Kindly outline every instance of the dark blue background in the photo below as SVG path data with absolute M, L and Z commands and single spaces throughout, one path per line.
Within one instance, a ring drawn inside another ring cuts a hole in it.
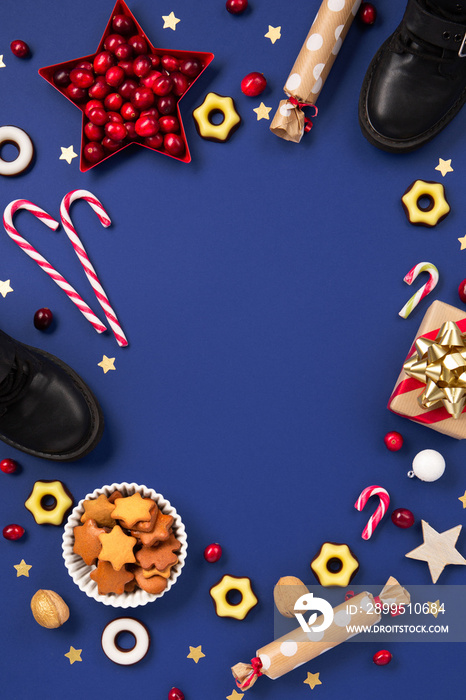
M 22 464 L 21 474 L 1 476 L 1 522 L 24 524 L 28 534 L 19 542 L 1 541 L 2 699 L 138 697 L 165 699 L 172 685 L 182 688 L 187 700 L 222 700 L 235 688 L 229 667 L 273 639 L 273 586 L 280 576 L 293 575 L 312 583 L 309 563 L 325 540 L 349 543 L 360 560 L 358 583 L 382 584 L 393 574 L 405 585 L 431 583 L 427 565 L 403 556 L 421 542 L 421 517 L 441 532 L 465 521 L 460 497 L 465 489 L 464 444 L 389 413 L 385 405 L 426 307 L 435 298 L 460 306 L 456 287 L 466 275 L 466 256 L 456 239 L 465 234 L 464 169 L 466 154 L 463 113 L 433 142 L 410 156 L 390 155 L 371 147 L 360 134 L 357 118 L 358 92 L 371 57 L 398 23 L 404 10 L 403 0 L 378 1 L 378 22 L 371 28 L 354 23 L 322 93 L 314 128 L 298 146 L 276 138 L 252 110 L 262 101 L 275 112 L 286 79 L 320 2 L 251 0 L 251 11 L 236 17 L 226 13 L 223 0 L 134 0 L 128 5 L 156 47 L 214 52 L 215 60 L 180 104 L 193 160 L 187 165 L 141 148 L 128 149 L 85 174 L 59 158 L 61 145 L 79 152 L 80 112 L 36 74 L 39 68 L 94 52 L 112 10 L 114 2 L 3 0 L 0 45 L 6 67 L 0 70 L 0 123 L 20 126 L 30 134 L 38 151 L 34 167 L 25 176 L 0 180 L 0 210 L 15 198 L 27 198 L 57 217 L 62 196 L 74 188 L 87 188 L 101 199 L 114 223 L 105 231 L 87 204 L 76 203 L 71 214 L 130 341 L 129 349 L 119 349 L 111 333 L 99 336 L 52 281 L 5 234 L 0 241 L 0 280 L 10 279 L 14 292 L 0 299 L 1 326 L 8 334 L 60 356 L 80 373 L 99 397 L 107 423 L 100 447 L 79 463 L 61 466 L 1 447 L 0 457 L 13 457 Z M 111 664 L 100 649 L 101 630 L 118 612 L 82 595 L 65 570 L 61 556 L 61 528 L 37 525 L 23 504 L 36 479 L 63 479 L 77 501 L 94 488 L 117 481 L 134 481 L 155 488 L 174 504 L 186 524 L 189 546 L 186 568 L 176 587 L 160 600 L 134 612 L 152 631 L 152 647 L 145 661 L 126 669 Z M 383 669 L 371 663 L 378 644 L 343 645 L 277 681 L 261 678 L 250 695 L 257 698 L 362 697 L 374 692 L 380 700 L 396 697 L 454 698 L 464 685 L 463 644 L 392 644 L 393 662 Z M 19 229 L 72 283 L 103 318 L 64 231 L 52 232 L 25 211 L 14 219 Z M 452 209 L 450 216 L 433 230 L 408 225 L 399 198 L 416 177 L 445 182 Z M 226 145 L 199 139 L 190 114 L 210 89 L 234 97 L 244 123 Z M 359 537 L 374 504 L 360 514 L 352 507 L 362 488 L 375 483 L 389 489 L 393 507 L 410 507 L 418 521 L 410 531 L 397 530 L 387 517 L 368 543 Z M 244 622 L 215 616 L 208 589 L 225 573 L 250 576 L 261 603 Z M 421 260 L 435 263 L 441 280 L 434 293 L 405 321 L 396 314 L 414 291 L 402 282 L 405 273 Z M 59 630 L 43 630 L 32 619 L 28 602 L 38 588 L 56 589 L 70 605 L 71 619 Z M 447 460 L 445 476 L 432 485 L 405 478 L 415 454 L 426 447 L 440 450 Z M 262 96 L 251 100 L 240 93 L 240 80 L 253 69 L 264 73 L 269 84 Z M 42 333 L 33 328 L 33 313 L 48 305 L 57 317 L 54 332 Z M 34 56 L 22 62 L 10 53 L 9 42 L 17 37 L 29 42 Z M 387 452 L 382 437 L 392 428 L 402 433 L 406 443 L 399 453 Z M 204 546 L 220 541 L 225 555 L 215 566 L 203 561 Z M 443 584 L 464 584 L 466 569 L 450 565 L 440 577 Z M 435 169 L 439 157 L 452 159 L 453 172 L 443 178 Z M 17 578 L 13 566 L 23 558 L 32 566 L 29 578 Z M 163 16 L 173 11 L 181 20 L 175 31 L 162 29 Z M 104 354 L 115 359 L 116 370 L 105 375 L 97 365 Z M 319 672 L 322 684 L 312 691 L 304 683 L 306 671 Z M 190 646 L 201 645 L 206 657 L 197 664 L 186 658 Z M 82 662 L 71 665 L 64 656 L 71 645 L 82 650 Z M 282 38 L 274 44 L 264 37 L 269 25 L 282 27 Z M 460 534 L 458 549 L 466 555 L 466 533 Z

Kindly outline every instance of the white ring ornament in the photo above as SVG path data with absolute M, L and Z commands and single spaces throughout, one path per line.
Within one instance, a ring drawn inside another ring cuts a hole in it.
M 116 664 L 121 665 L 133 665 L 142 660 L 147 653 L 150 645 L 150 636 L 146 627 L 139 621 L 134 618 L 128 617 L 121 617 L 113 620 L 104 628 L 101 641 L 103 650 L 107 657 Z M 129 649 L 124 649 L 118 645 L 117 637 L 123 632 L 127 632 L 134 636 L 135 640 L 134 646 Z
M 27 133 L 18 127 L 12 126 L 2 126 L 0 129 L 0 147 L 8 143 L 13 144 L 18 150 L 18 155 L 13 161 L 6 161 L 0 157 L 0 175 L 9 176 L 15 176 L 25 171 L 29 166 L 33 158 L 34 152 L 34 147 L 32 141 Z

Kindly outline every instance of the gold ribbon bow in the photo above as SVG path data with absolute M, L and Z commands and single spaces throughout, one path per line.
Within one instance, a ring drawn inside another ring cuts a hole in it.
M 418 338 L 415 343 L 416 353 L 404 363 L 403 368 L 407 375 L 426 384 L 424 391 L 418 398 L 419 405 L 425 409 L 435 408 L 443 405 L 450 415 L 455 419 L 460 417 L 466 402 L 466 340 L 455 322 L 449 321 L 443 324 L 434 340 L 423 337 Z

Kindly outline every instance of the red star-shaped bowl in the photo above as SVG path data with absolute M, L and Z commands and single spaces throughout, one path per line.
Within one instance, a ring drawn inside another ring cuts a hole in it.
M 184 162 L 190 162 L 191 158 L 179 108 L 180 100 L 214 58 L 212 53 L 160 49 L 153 46 L 129 9 L 124 0 L 117 0 L 96 52 L 91 55 L 39 69 L 39 74 L 83 112 L 80 169 L 83 173 L 130 145 L 137 144 Z M 103 104 L 108 94 L 119 95 L 100 107 L 106 114 L 93 114 L 93 124 L 89 119 L 91 112 L 88 105 L 91 99 L 99 99 Z M 105 68 L 106 64 L 112 68 L 118 67 L 123 69 L 124 77 L 121 83 L 122 71 L 114 71 L 111 79 Z M 145 56 L 149 57 L 151 65 L 147 68 L 147 61 L 136 60 Z M 144 96 L 142 103 L 137 101 L 142 89 Z M 162 85 L 155 84 L 159 76 L 163 77 Z M 151 105 L 144 107 L 143 103 L 152 101 Z M 126 109 L 122 116 L 121 110 L 126 103 Z M 146 121 L 137 125 L 140 117 Z M 133 115 L 128 113 L 132 111 L 128 105 L 133 105 Z M 148 116 L 142 113 L 147 110 L 151 110 Z M 73 69 L 72 80 L 68 77 Z M 161 99 L 164 107 L 160 109 Z M 163 93 L 169 88 L 168 95 Z

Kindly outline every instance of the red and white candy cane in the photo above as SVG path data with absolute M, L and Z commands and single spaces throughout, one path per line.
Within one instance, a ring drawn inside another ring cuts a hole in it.
M 98 278 L 94 268 L 80 239 L 72 223 L 69 212 L 71 204 L 78 199 L 84 199 L 96 213 L 103 227 L 107 227 L 111 224 L 111 220 L 99 200 L 90 192 L 86 190 L 78 189 L 68 193 L 61 202 L 60 211 L 61 220 L 64 228 L 83 267 L 85 273 L 104 312 L 120 347 L 128 346 L 128 342 L 115 313 L 101 284 Z
M 406 319 L 423 298 L 429 294 L 435 287 L 439 280 L 439 272 L 434 264 L 427 262 L 421 262 L 416 265 L 408 272 L 404 278 L 404 282 L 411 285 L 421 272 L 429 272 L 429 279 L 408 301 L 398 313 L 401 317 Z
M 387 511 L 390 501 L 390 497 L 387 491 L 383 488 L 374 484 L 364 489 L 360 495 L 354 506 L 358 511 L 362 511 L 368 500 L 373 496 L 377 495 L 380 500 L 379 504 L 374 514 L 370 518 L 362 533 L 362 538 L 367 541 L 372 536 L 373 532 Z
M 68 296 L 92 325 L 99 334 L 108 330 L 76 291 L 56 269 L 30 244 L 21 236 L 20 236 L 13 223 L 13 215 L 20 209 L 24 209 L 30 212 L 49 227 L 55 231 L 60 224 L 42 209 L 31 202 L 23 199 L 13 200 L 5 209 L 3 216 L 3 223 L 7 233 L 24 251 L 31 258 L 63 289 Z

